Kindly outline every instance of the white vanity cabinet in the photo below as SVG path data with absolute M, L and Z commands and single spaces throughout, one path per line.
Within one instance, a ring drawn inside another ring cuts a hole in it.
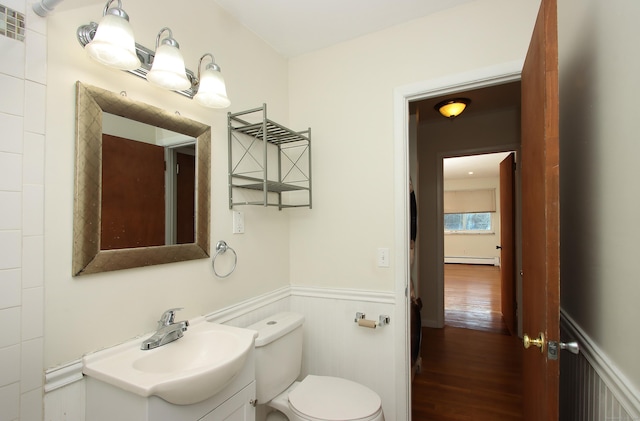
M 255 381 L 234 395 L 222 404 L 199 420 L 200 421 L 255 421 Z
M 244 366 L 238 374 L 223 390 L 204 401 L 189 405 L 178 405 L 172 404 L 156 396 L 143 397 L 89 376 L 85 376 L 86 388 L 86 420 L 95 421 L 200 421 L 255 421 L 255 408 L 252 403 L 256 400 L 254 355 L 252 350 L 247 358 Z

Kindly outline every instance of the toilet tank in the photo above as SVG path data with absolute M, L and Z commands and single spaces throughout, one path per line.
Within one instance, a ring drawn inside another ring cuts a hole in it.
M 248 327 L 248 329 L 256 330 L 258 334 L 255 343 L 256 389 L 258 403 L 262 404 L 266 403 L 285 390 L 298 378 L 301 370 L 303 335 L 302 327 L 305 318 L 301 314 L 289 312 L 281 312 L 260 321 Z

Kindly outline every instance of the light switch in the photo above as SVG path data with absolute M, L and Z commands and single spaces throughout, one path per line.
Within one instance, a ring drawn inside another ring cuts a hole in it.
M 389 248 L 378 248 L 377 255 L 377 263 L 378 267 L 388 267 L 390 266 L 389 257 Z
M 232 231 L 234 234 L 237 233 L 239 234 L 244 233 L 245 228 L 244 227 L 244 216 L 243 212 L 237 211 L 233 211 L 233 227 Z

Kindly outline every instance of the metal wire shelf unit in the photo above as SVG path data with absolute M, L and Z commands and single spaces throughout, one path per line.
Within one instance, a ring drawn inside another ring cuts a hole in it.
M 228 146 L 229 208 L 240 205 L 251 205 L 274 206 L 281 210 L 285 208 L 312 207 L 311 160 L 311 129 L 297 132 L 289 129 L 267 118 L 267 104 L 260 107 L 236 113 L 228 113 Z

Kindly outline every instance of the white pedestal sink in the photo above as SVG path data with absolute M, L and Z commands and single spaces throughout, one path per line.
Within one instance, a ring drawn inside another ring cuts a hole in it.
M 243 367 L 246 359 L 253 347 L 257 333 L 254 331 L 203 321 L 192 322 L 182 338 L 157 348 L 149 350 L 140 350 L 141 340 L 132 341 L 115 347 L 86 356 L 83 360 L 84 364 L 83 373 L 88 376 L 142 397 L 158 396 L 168 402 L 178 405 L 191 405 L 205 400 L 213 396 L 228 386 Z

